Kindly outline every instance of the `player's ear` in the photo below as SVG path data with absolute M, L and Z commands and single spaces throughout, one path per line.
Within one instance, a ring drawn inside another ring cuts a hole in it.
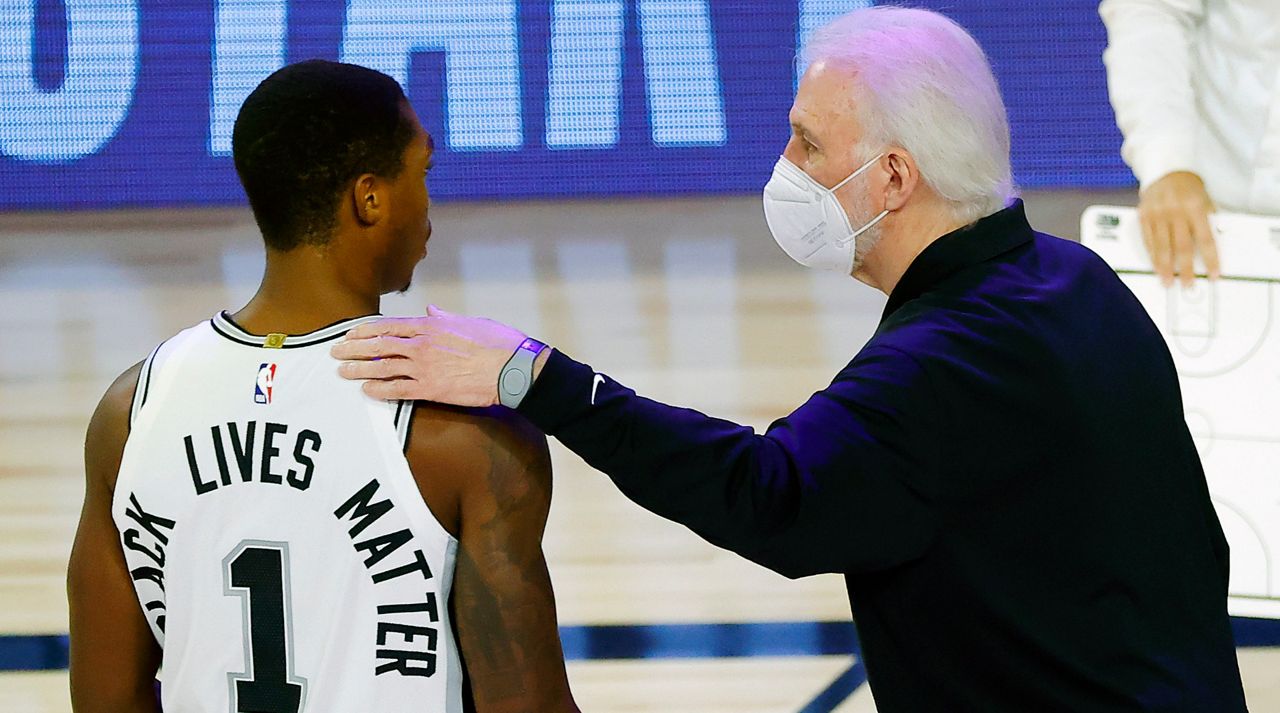
M 383 186 L 373 174 L 362 174 L 354 183 L 351 197 L 355 214 L 360 224 L 367 227 L 377 224 L 381 220 L 386 207 Z

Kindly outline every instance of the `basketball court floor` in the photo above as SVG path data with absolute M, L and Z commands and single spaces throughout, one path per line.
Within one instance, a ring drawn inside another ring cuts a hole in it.
M 431 302 L 457 312 L 483 314 L 517 325 L 647 395 L 763 428 L 823 387 L 874 331 L 885 297 L 847 278 L 800 269 L 772 244 L 756 197 L 441 205 L 433 210 L 434 236 L 413 288 L 384 302 L 385 314 L 415 314 Z M 247 210 L 0 216 L 0 712 L 25 713 L 67 712 L 65 565 L 81 499 L 83 433 L 92 409 L 110 381 L 171 333 L 248 299 L 261 273 L 261 245 Z M 836 575 L 789 581 L 712 546 L 627 502 L 609 482 L 553 442 L 556 488 L 546 543 L 574 691 L 583 711 L 733 712 L 875 711 L 857 653 L 842 581 Z M 1132 202 L 1131 195 L 1054 193 L 1026 197 L 1034 225 L 1063 236 L 1075 237 L 1081 208 L 1090 203 Z M 1238 650 L 1252 711 L 1280 711 L 1280 648 L 1249 646 Z M 1272 627 L 1246 631 L 1241 643 L 1280 645 Z

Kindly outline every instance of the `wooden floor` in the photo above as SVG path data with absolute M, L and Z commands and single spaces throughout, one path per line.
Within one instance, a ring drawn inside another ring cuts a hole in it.
M 872 333 L 885 298 L 851 280 L 799 269 L 774 246 L 763 226 L 757 197 L 727 199 L 438 206 L 433 214 L 435 233 L 413 289 L 385 300 L 384 312 L 410 314 L 433 302 L 458 312 L 483 314 L 513 323 L 644 393 L 762 428 L 822 387 Z M 0 635 L 66 633 L 63 573 L 81 496 L 81 444 L 89 413 L 110 380 L 169 334 L 248 298 L 261 274 L 261 249 L 253 224 L 242 209 L 186 212 L 0 216 Z M 555 445 L 557 485 L 546 545 L 564 625 L 798 622 L 847 620 L 849 609 L 839 577 L 819 577 L 791 582 L 717 549 L 628 503 L 604 478 Z M 866 686 L 830 704 L 808 706 L 854 663 L 847 655 L 572 662 L 571 675 L 578 700 L 587 711 L 874 711 Z M 0 674 L 0 711 L 68 711 L 65 671 Z M 1252 705 L 1256 711 L 1280 711 L 1280 651 L 1241 650 Z M 1042 228 L 1072 236 L 1081 206 L 1117 197 L 1059 194 L 1028 197 L 1029 209 Z

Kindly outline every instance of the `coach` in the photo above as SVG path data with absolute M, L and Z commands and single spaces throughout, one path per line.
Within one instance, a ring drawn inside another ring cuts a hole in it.
M 1032 231 L 1011 186 L 1008 123 L 996 83 L 982 50 L 961 27 L 930 11 L 874 7 L 853 12 L 819 31 L 805 51 L 809 64 L 790 112 L 793 134 L 764 192 L 766 221 L 781 247 L 803 265 L 848 273 L 890 296 L 877 332 L 828 387 L 760 435 L 747 427 L 645 399 L 611 379 L 496 322 L 431 310 L 427 317 L 362 326 L 334 350 L 345 377 L 366 379 L 371 396 L 435 400 L 470 406 L 509 405 L 610 477 L 631 500 L 789 578 L 833 571 L 844 574 L 875 697 L 881 713 L 1178 711 L 1240 713 L 1245 707 L 1226 606 L 1228 552 L 1183 415 L 1178 380 L 1166 345 L 1138 302 L 1099 258 L 1075 243 Z

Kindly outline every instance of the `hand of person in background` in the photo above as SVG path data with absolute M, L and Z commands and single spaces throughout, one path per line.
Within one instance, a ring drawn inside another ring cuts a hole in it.
M 1211 280 L 1220 277 L 1220 266 L 1214 237 L 1208 216 L 1216 210 L 1201 178 L 1193 172 L 1175 171 L 1164 176 L 1150 185 L 1140 194 L 1138 207 L 1144 242 L 1156 272 L 1165 287 L 1171 286 L 1176 275 L 1185 287 L 1190 287 L 1195 279 L 1194 256 L 1198 251 Z
M 367 379 L 362 388 L 371 397 L 386 400 L 416 399 L 468 407 L 487 407 L 499 404 L 498 375 L 526 337 L 520 331 L 489 319 L 457 316 L 431 305 L 425 317 L 383 319 L 356 327 L 331 349 L 331 355 L 345 362 L 339 366 L 339 374 L 348 379 Z M 545 350 L 535 369 L 540 368 L 550 350 Z

